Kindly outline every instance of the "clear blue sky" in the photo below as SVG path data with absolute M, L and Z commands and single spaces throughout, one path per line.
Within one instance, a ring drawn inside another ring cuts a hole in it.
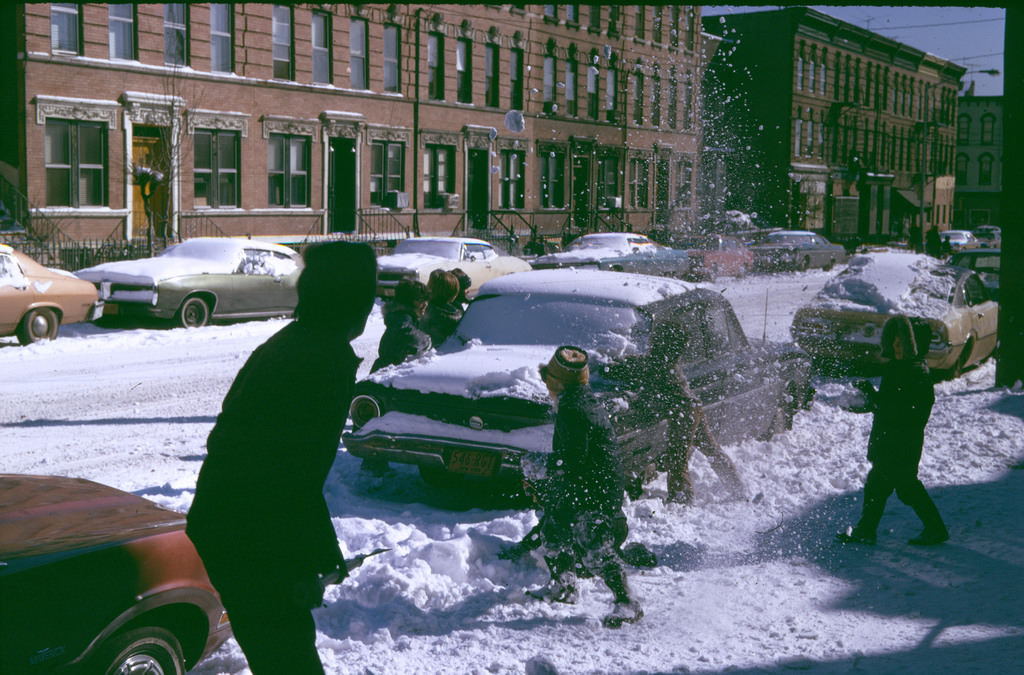
M 968 73 L 964 78 L 965 86 L 973 79 L 975 83 L 975 95 L 984 96 L 1002 95 L 1005 9 L 997 7 L 969 7 L 908 5 L 896 6 L 813 5 L 813 9 L 964 66 L 970 70 L 998 69 L 1001 74 L 994 76 L 984 73 Z M 777 9 L 776 5 L 754 6 L 739 6 L 714 5 L 702 7 L 704 16 Z

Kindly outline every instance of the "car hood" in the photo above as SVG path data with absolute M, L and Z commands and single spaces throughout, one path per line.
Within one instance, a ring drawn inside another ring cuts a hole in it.
M 169 256 L 105 263 L 76 271 L 76 276 L 91 282 L 111 281 L 117 283 L 157 283 L 164 280 L 184 276 L 207 274 L 232 274 L 238 266 L 239 261 L 225 262 L 176 256 Z
M 423 267 L 428 266 L 436 267 L 440 265 L 449 264 L 454 265 L 455 261 L 443 257 L 426 254 L 408 253 L 377 257 L 378 270 L 385 272 L 398 272 L 406 270 L 417 270 Z
M 0 492 L 4 497 L 0 510 L 0 563 L 0 574 L 15 569 L 14 561 L 21 559 L 72 551 L 130 540 L 140 536 L 184 528 L 185 517 L 181 514 L 161 507 L 141 497 L 83 479 L 59 477 L 0 474 Z
M 547 400 L 547 390 L 539 374 L 539 366 L 548 361 L 558 345 L 483 345 L 471 342 L 465 348 L 455 352 L 431 355 L 380 370 L 370 376 L 370 380 L 382 385 L 428 393 L 442 393 L 468 398 L 510 397 L 543 402 Z
M 532 262 L 533 266 L 544 265 L 568 265 L 620 258 L 630 255 L 632 251 L 610 248 L 587 248 L 589 249 L 569 250 L 537 257 Z

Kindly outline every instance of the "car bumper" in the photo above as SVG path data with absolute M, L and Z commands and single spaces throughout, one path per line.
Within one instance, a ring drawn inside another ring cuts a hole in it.
M 536 460 L 550 450 L 553 425 L 544 425 L 506 432 L 496 431 L 474 431 L 463 427 L 398 413 L 389 413 L 391 424 L 381 424 L 377 418 L 358 430 L 343 435 L 343 442 L 349 453 L 355 457 L 393 462 L 448 471 L 452 473 L 500 479 L 534 475 L 539 468 Z M 416 430 L 427 426 L 430 431 L 422 432 L 408 431 L 415 426 Z M 414 424 L 394 425 L 395 420 Z

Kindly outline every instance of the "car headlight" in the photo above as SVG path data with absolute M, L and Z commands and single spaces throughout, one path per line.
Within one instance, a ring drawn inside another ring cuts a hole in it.
M 381 407 L 379 402 L 371 396 L 363 394 L 353 398 L 350 408 L 350 414 L 354 428 L 358 428 L 364 425 L 372 419 L 381 415 Z

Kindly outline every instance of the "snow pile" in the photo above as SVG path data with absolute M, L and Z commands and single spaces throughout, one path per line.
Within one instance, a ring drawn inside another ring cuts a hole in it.
M 900 314 L 941 319 L 949 309 L 949 300 L 955 284 L 955 277 L 936 271 L 942 262 L 927 255 L 889 251 L 851 257 L 846 269 L 826 284 L 815 300 L 815 305 L 826 309 L 862 311 L 884 314 Z

